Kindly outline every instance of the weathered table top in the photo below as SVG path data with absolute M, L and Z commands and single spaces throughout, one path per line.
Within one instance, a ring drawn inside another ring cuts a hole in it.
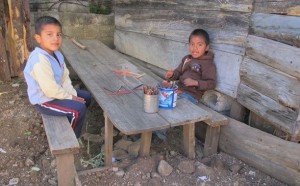
M 138 78 L 117 75 L 113 73 L 114 70 L 127 69 L 132 72 L 140 74 L 144 73 L 141 69 L 137 67 L 124 58 L 117 52 L 107 47 L 99 41 L 93 40 L 81 40 L 80 42 L 87 47 L 86 51 L 73 44 L 71 40 L 64 40 L 62 47 L 63 53 L 66 59 L 92 94 L 95 99 L 116 128 L 127 135 L 162 129 L 196 122 L 208 119 L 208 113 L 199 107 L 184 99 L 177 100 L 177 106 L 172 109 L 160 109 L 158 113 L 150 114 L 144 112 L 143 107 L 143 91 L 141 90 L 134 91 L 133 93 L 122 95 L 109 95 L 106 89 L 116 91 L 122 86 L 129 90 L 142 84 L 147 85 L 156 85 L 158 82 L 154 78 L 147 74 L 137 79 Z

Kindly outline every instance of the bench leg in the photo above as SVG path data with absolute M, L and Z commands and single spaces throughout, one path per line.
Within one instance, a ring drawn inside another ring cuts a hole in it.
M 58 185 L 61 186 L 66 186 L 75 185 L 75 177 L 77 177 L 77 174 L 74 163 L 74 155 L 72 154 L 64 154 L 60 155 L 56 155 L 57 168 L 58 180 Z
M 141 156 L 149 156 L 150 152 L 151 141 L 152 137 L 152 131 L 148 132 L 146 132 L 142 133 L 141 138 L 141 144 L 139 154 Z
M 187 124 L 183 126 L 183 145 L 185 154 L 189 157 L 188 158 L 194 159 L 195 157 L 195 123 L 190 123 L 192 124 Z
M 220 130 L 220 126 L 214 127 L 212 127 L 208 125 L 205 138 L 204 151 L 204 157 L 206 157 L 217 153 L 218 146 L 219 140 Z
M 107 116 L 105 113 L 105 166 L 111 166 L 112 164 L 112 157 L 113 141 L 113 125 L 111 121 Z

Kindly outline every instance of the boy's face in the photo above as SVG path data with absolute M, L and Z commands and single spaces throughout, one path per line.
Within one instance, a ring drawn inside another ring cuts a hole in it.
M 57 50 L 61 47 L 62 39 L 62 34 L 61 27 L 57 25 L 53 24 L 47 24 L 42 27 L 42 29 L 40 35 L 39 34 L 35 34 L 35 38 L 37 42 L 38 44 L 39 42 L 40 47 L 46 51 L 51 55 Z
M 190 54 L 191 54 L 193 58 L 198 58 L 202 56 L 207 50 L 208 52 L 209 46 L 210 45 L 206 45 L 205 40 L 205 38 L 201 36 L 192 36 L 190 40 L 189 47 Z

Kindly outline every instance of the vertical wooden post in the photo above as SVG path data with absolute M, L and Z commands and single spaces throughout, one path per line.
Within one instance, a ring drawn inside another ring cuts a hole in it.
M 139 154 L 141 156 L 149 156 L 150 152 L 151 141 L 152 137 L 152 131 L 148 132 L 143 132 L 141 136 L 141 144 Z
M 61 186 L 66 186 L 75 185 L 75 178 L 77 175 L 74 163 L 74 155 L 72 154 L 62 154 L 60 155 L 56 155 L 57 169 L 58 181 L 58 185 Z
M 195 123 L 193 123 L 189 124 L 183 125 L 183 145 L 185 154 L 189 157 L 188 158 L 194 159 L 195 157 Z
M 111 166 L 112 164 L 112 158 L 113 142 L 113 125 L 111 121 L 106 114 L 104 114 L 105 120 L 105 166 Z
M 220 126 L 214 127 L 208 125 L 206 133 L 204 148 L 204 157 L 211 156 L 209 155 L 216 154 L 217 152 L 218 145 L 219 141 L 220 131 Z

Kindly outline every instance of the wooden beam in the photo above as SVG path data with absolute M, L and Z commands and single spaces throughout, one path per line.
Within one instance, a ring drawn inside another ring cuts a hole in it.
M 106 114 L 104 114 L 105 120 L 105 166 L 111 166 L 112 164 L 112 158 L 113 142 L 113 125 L 111 121 Z
M 184 151 L 188 158 L 194 159 L 195 157 L 195 123 L 193 123 L 189 124 L 183 125 L 183 145 Z
M 75 177 L 77 177 L 77 175 L 74 163 L 74 155 L 72 154 L 60 154 L 62 155 L 58 155 L 54 156 L 56 157 L 57 166 L 58 184 L 60 186 L 66 186 L 75 185 Z
M 299 61 L 300 57 L 300 48 L 295 47 L 268 39 L 251 35 L 249 35 L 246 47 L 246 54 L 248 58 L 252 59 L 265 64 L 295 77 L 300 78 L 300 65 Z M 298 21 L 298 28 L 292 29 L 291 30 L 300 30 L 300 21 Z M 280 52 L 273 52 L 278 50 L 280 48 Z
M 217 153 L 219 140 L 220 130 L 220 126 L 213 127 L 208 125 L 206 131 L 205 139 L 204 150 L 204 157 L 206 157 Z
M 243 123 L 237 121 L 233 119 L 229 119 L 229 125 L 221 128 L 219 147 L 221 150 L 238 158 L 248 164 L 285 183 L 289 185 L 300 185 L 300 145 L 297 143 L 286 141 L 274 136 L 251 127 Z
M 293 130 L 295 129 L 297 125 L 296 120 L 297 116 L 297 112 L 296 111 L 291 109 L 264 95 L 248 86 L 243 84 L 243 82 L 242 82 L 239 87 L 237 99 L 238 102 L 253 112 L 262 117 L 271 123 L 277 128 L 289 134 L 293 135 L 295 131 Z
M 140 157 L 141 156 L 149 156 L 150 152 L 151 141 L 152 137 L 152 131 L 148 131 L 150 132 L 143 132 L 141 136 L 141 144 L 139 152 Z

